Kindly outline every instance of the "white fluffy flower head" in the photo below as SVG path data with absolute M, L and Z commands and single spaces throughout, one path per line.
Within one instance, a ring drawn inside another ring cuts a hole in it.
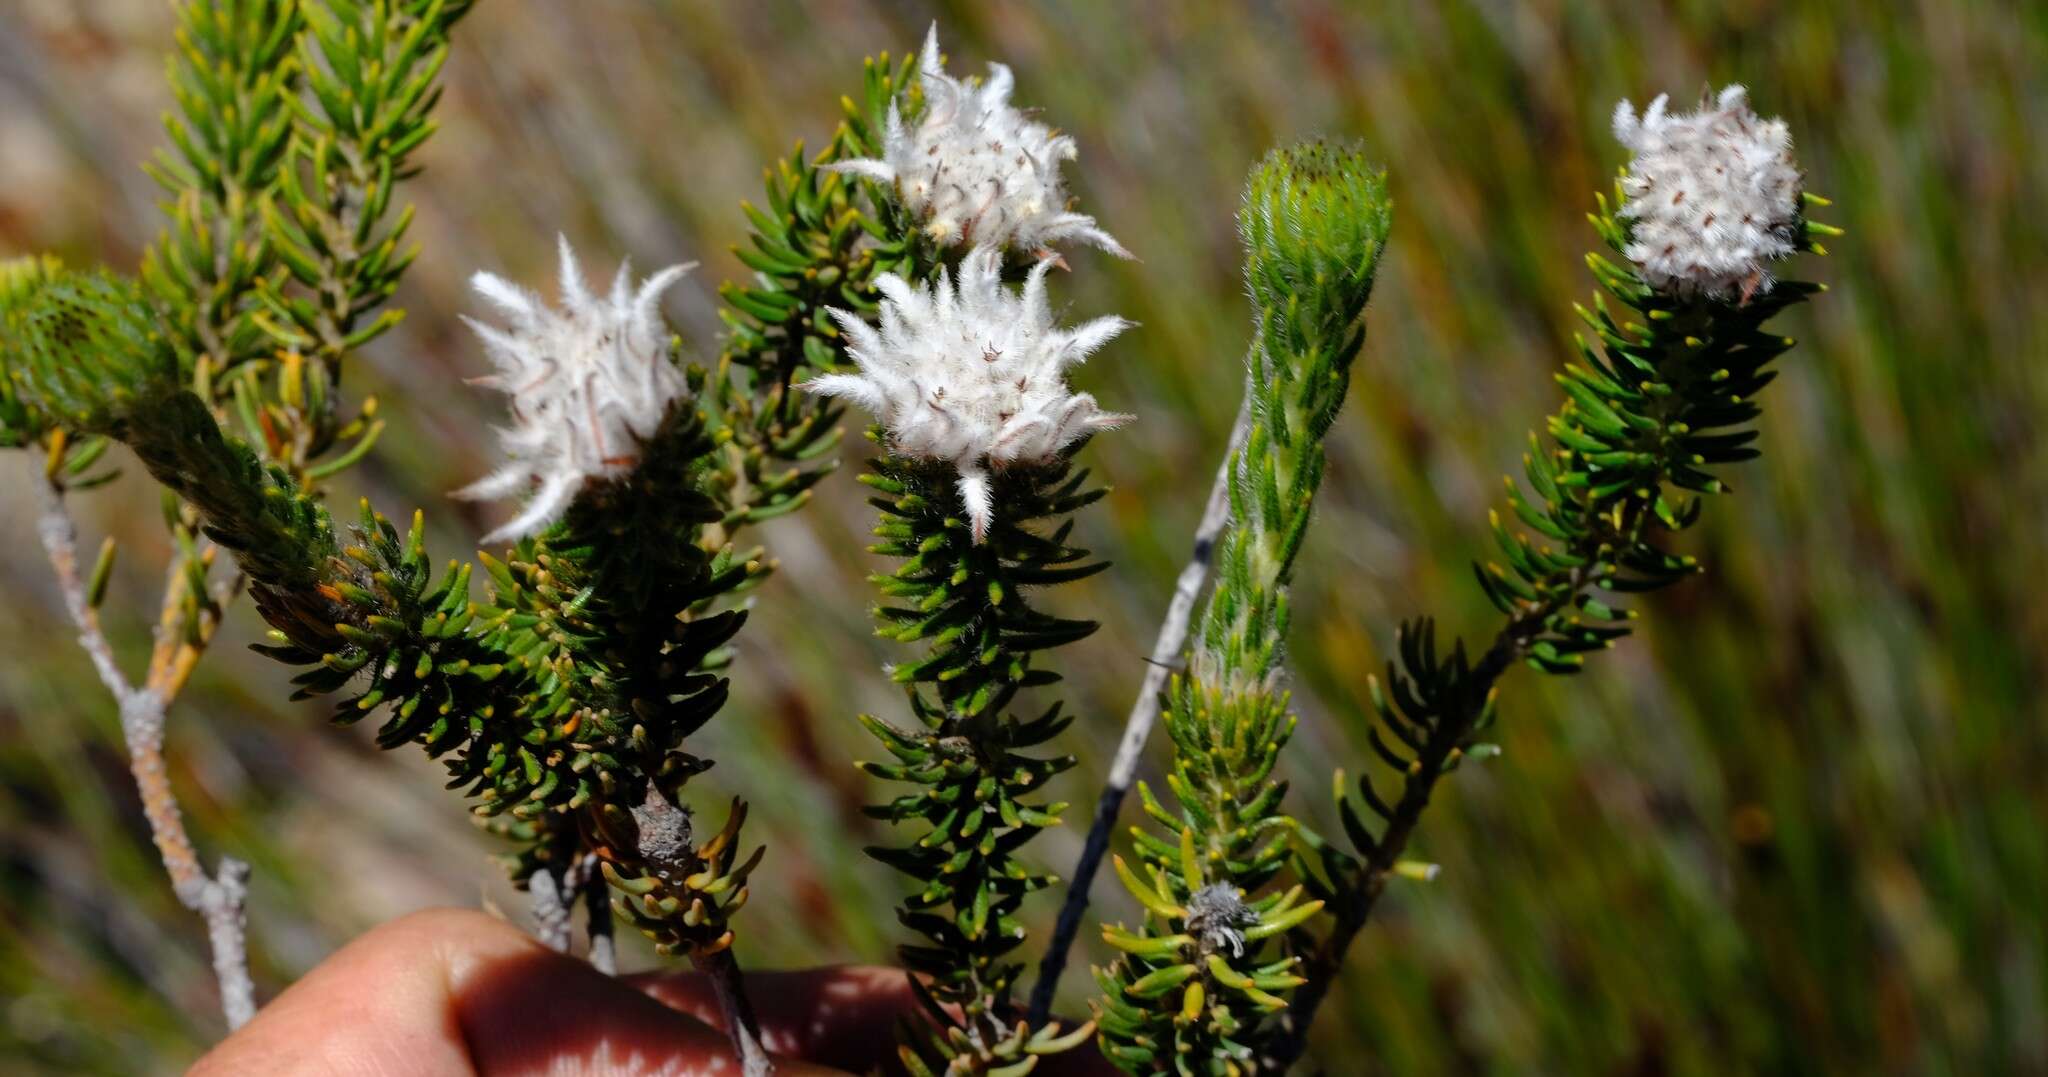
M 1693 114 L 1667 114 L 1667 96 L 1659 96 L 1639 118 L 1629 101 L 1619 102 L 1612 118 L 1615 137 L 1635 154 L 1622 183 L 1627 200 L 1619 215 L 1632 221 L 1631 240 L 1624 253 L 1641 267 L 1644 278 L 1655 287 L 1718 296 L 1767 290 L 1771 282 L 1767 262 L 1793 254 L 1800 231 L 1801 174 L 1792 157 L 1790 132 L 1782 119 L 1762 119 L 1751 110 L 1744 87 L 1731 84 Z
M 1074 140 L 1035 120 L 1008 102 L 1015 80 L 1007 65 L 991 63 L 988 77 L 977 84 L 949 76 L 942 67 L 935 24 L 929 32 L 918 64 L 925 106 L 914 125 L 906 124 L 896 104 L 892 103 L 883 138 L 883 157 L 843 161 L 831 167 L 894 184 L 906 207 L 924 224 L 928 233 L 943 245 L 969 244 L 1011 247 L 1047 256 L 1053 243 L 1069 240 L 1087 243 L 1124 258 L 1130 254 L 1089 216 L 1071 211 L 1060 173 L 1060 165 L 1078 155 Z
M 805 384 L 806 389 L 849 400 L 872 413 L 888 433 L 890 449 L 900 456 L 948 461 L 958 468 L 960 492 L 977 542 L 985 537 L 993 515 L 990 468 L 1048 463 L 1083 436 L 1125 424 L 1132 416 L 1101 411 L 1091 394 L 1070 392 L 1063 374 L 1131 324 L 1109 315 L 1067 330 L 1054 325 L 1044 286 L 1050 260 L 1035 265 L 1019 293 L 1001 283 L 1001 251 L 983 245 L 962 259 L 957 284 L 944 273 L 930 288 L 917 288 L 892 273 L 876 280 L 883 297 L 877 329 L 850 311 L 831 311 L 847 335 L 847 352 L 860 373 L 824 375 Z
M 507 461 L 489 476 L 454 493 L 458 498 L 485 499 L 525 493 L 528 498 L 521 514 L 484 538 L 489 543 L 538 533 L 561 514 L 587 481 L 622 476 L 638 462 L 641 442 L 655 432 L 673 401 L 687 391 L 684 375 L 667 356 L 667 330 L 658 310 L 659 295 L 693 266 L 677 265 L 654 274 L 632 291 L 627 266 L 622 263 L 608 295 L 594 296 L 586 286 L 566 238 L 560 241 L 560 308 L 552 308 L 534 293 L 489 273 L 475 273 L 471 286 L 510 318 L 504 330 L 464 318 L 479 335 L 497 372 L 471 382 L 507 393 L 512 423 L 497 432 Z

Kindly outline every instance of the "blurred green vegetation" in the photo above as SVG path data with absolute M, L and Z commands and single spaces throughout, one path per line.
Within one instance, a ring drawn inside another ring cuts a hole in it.
M 968 3 L 493 0 L 460 33 L 439 135 L 412 190 L 426 251 L 399 298 L 411 315 L 349 374 L 354 390 L 380 394 L 393 427 L 350 485 L 392 513 L 428 506 L 438 550 L 461 549 L 491 521 L 443 493 L 483 473 L 498 400 L 460 384 L 485 364 L 459 323 L 477 267 L 544 284 L 556 229 L 593 258 L 706 262 L 669 311 L 701 354 L 717 353 L 714 296 L 762 166 L 800 137 L 822 141 L 865 53 L 911 47 L 935 16 L 958 72 L 998 58 L 1083 150 L 1071 176 L 1086 208 L 1143 260 L 1074 257 L 1073 318 L 1115 311 L 1143 323 L 1079 373 L 1081 385 L 1142 419 L 1085 454 L 1116 491 L 1082 537 L 1118 566 L 1060 594 L 1061 612 L 1101 618 L 1104 632 L 1065 661 L 1081 764 L 1054 792 L 1086 805 L 1103 771 L 1233 413 L 1246 327 L 1230 213 L 1244 172 L 1273 142 L 1323 132 L 1362 137 L 1389 169 L 1398 220 L 1299 584 L 1294 653 L 1303 726 L 1288 759 L 1297 811 L 1327 825 L 1330 765 L 1363 765 L 1363 676 L 1384 660 L 1396 618 L 1430 610 L 1468 637 L 1493 629 L 1470 572 L 1499 483 L 1553 398 L 1593 235 L 1582 214 L 1622 160 L 1605 131 L 1613 102 L 1739 81 L 1792 124 L 1801 161 L 1850 234 L 1795 271 L 1834 289 L 1787 324 L 1803 340 L 1765 401 L 1763 449 L 1687 542 L 1709 573 L 1649 602 L 1642 632 L 1572 681 L 1513 674 L 1503 689 L 1502 758 L 1458 773 L 1423 824 L 1416 853 L 1445 867 L 1436 883 L 1399 883 L 1322 1016 L 1315 1055 L 1330 1073 L 2048 1073 L 2048 711 L 2048 608 L 2033 591 L 2048 553 L 2048 212 L 2048 6 L 1973 2 L 1365 3 Z M 0 589 L 0 1073 L 174 1070 L 219 1033 L 200 925 L 170 897 L 127 781 L 112 708 L 71 639 L 24 512 L 31 461 L 0 463 Z M 201 850 L 255 863 L 251 915 L 259 984 L 271 994 L 350 935 L 406 909 L 447 902 L 519 908 L 433 767 L 282 702 L 285 672 L 244 650 L 256 618 L 243 608 L 172 716 L 170 758 Z M 742 638 L 732 705 L 704 734 L 704 797 L 744 791 L 771 852 L 742 923 L 741 956 L 755 967 L 887 958 L 896 882 L 857 851 L 875 837 L 853 711 L 897 708 L 866 613 L 869 513 L 848 470 L 807 511 L 762 529 L 782 565 Z M 19 0 L 0 8 L 0 256 L 41 249 L 127 268 L 158 225 L 138 162 L 156 141 L 169 13 L 159 0 Z M 166 546 L 152 489 L 138 473 L 81 499 L 86 528 L 125 542 L 107 613 L 118 641 L 139 655 Z M 1085 806 L 1035 847 L 1061 872 L 1078 847 Z M 1130 901 L 1105 878 L 1096 911 L 1130 920 Z M 1079 1011 L 1087 978 L 1074 970 L 1063 1006 Z

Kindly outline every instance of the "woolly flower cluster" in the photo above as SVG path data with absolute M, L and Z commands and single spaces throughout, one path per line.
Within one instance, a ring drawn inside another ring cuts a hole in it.
M 1125 424 L 1132 416 L 1103 412 L 1089 393 L 1071 394 L 1062 374 L 1129 326 L 1123 318 L 1108 315 L 1068 330 L 1054 326 L 1044 281 L 1052 262 L 1039 261 L 1018 293 L 1001 283 L 1001 251 L 985 245 L 968 252 L 960 266 L 957 286 L 944 271 L 929 289 L 915 287 L 891 273 L 876 281 L 882 297 L 878 329 L 847 310 L 830 312 L 847 334 L 847 353 L 860 373 L 823 375 L 804 384 L 806 389 L 847 400 L 872 413 L 887 431 L 891 450 L 904 457 L 942 460 L 955 464 L 975 541 L 984 538 L 993 518 L 990 466 L 1046 464 L 1081 437 Z
M 479 271 L 472 279 L 474 289 L 510 317 L 510 326 L 500 329 L 464 318 L 479 335 L 498 372 L 471 382 L 503 391 L 510 397 L 511 425 L 497 430 L 507 461 L 486 478 L 455 492 L 457 498 L 484 499 L 528 493 L 523 512 L 482 540 L 495 543 L 537 533 L 560 515 L 588 481 L 617 478 L 638 463 L 640 442 L 654 434 L 673 400 L 687 392 L 684 375 L 667 356 L 667 331 L 657 308 L 660 295 L 693 266 L 673 266 L 649 277 L 633 292 L 627 265 L 621 264 L 608 295 L 595 297 L 587 288 L 565 237 L 560 242 L 560 309 L 552 309 L 538 296 L 497 276 Z
M 1015 81 L 1008 67 L 995 62 L 986 80 L 977 85 L 945 74 L 934 25 L 928 34 L 919 63 L 925 106 L 913 125 L 906 124 L 896 104 L 892 103 L 883 138 L 883 157 L 843 161 L 831 167 L 894 184 L 904 204 L 941 244 L 1008 246 L 1049 255 L 1051 244 L 1067 239 L 1088 243 L 1123 258 L 1130 254 L 1089 216 L 1070 211 L 1059 168 L 1078 154 L 1074 140 L 1034 120 L 1008 102 Z
M 1792 159 L 1789 130 L 1782 119 L 1761 119 L 1751 110 L 1744 87 L 1732 84 L 1694 113 L 1674 115 L 1666 113 L 1667 96 L 1659 96 L 1639 118 L 1630 102 L 1620 101 L 1612 118 L 1615 137 L 1635 155 L 1622 182 L 1626 202 L 1619 215 L 1633 222 L 1626 256 L 1639 264 L 1646 280 L 1656 288 L 1716 296 L 1747 295 L 1770 288 L 1767 261 L 1791 255 L 1800 233 L 1801 174 Z

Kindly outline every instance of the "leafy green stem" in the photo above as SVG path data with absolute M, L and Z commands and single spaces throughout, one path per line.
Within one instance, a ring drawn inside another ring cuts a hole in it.
M 1438 782 L 1468 758 L 1497 754 L 1499 748 L 1476 739 L 1494 720 L 1497 681 L 1518 661 L 1548 674 L 1576 674 L 1588 654 L 1609 648 L 1628 634 L 1636 613 L 1617 607 L 1617 596 L 1663 588 L 1701 571 L 1696 558 L 1667 551 L 1664 541 L 1698 521 L 1705 495 L 1729 489 L 1708 469 L 1753 458 L 1758 395 L 1776 375 L 1766 367 L 1794 342 L 1764 329 L 1765 321 L 1823 289 L 1793 280 L 1731 299 L 1651 286 L 1637 273 L 1596 254 L 1587 260 L 1602 290 L 1579 314 L 1594 337 L 1577 340 L 1579 360 L 1557 375 L 1567 401 L 1544 425 L 1549 441 L 1532 434 L 1522 484 L 1507 482 L 1509 509 L 1537 540 L 1491 520 L 1502 563 L 1475 565 L 1476 581 L 1507 620 L 1474 664 L 1460 642 L 1439 659 L 1432 621 L 1402 624 L 1385 682 L 1370 679 L 1375 721 L 1366 728 L 1370 746 L 1403 787 L 1390 805 L 1363 774 L 1352 792 L 1340 770 L 1335 783 L 1340 817 L 1356 855 L 1307 834 L 1301 873 L 1332 911 L 1334 923 L 1320 941 L 1300 930 L 1289 940 L 1303 959 L 1308 982 L 1295 996 L 1260 1061 L 1262 1070 L 1280 1074 L 1302 1054 L 1313 1017 L 1392 877 L 1405 873 L 1402 858 Z M 1629 245 L 1623 218 L 1601 198 L 1591 222 L 1617 254 Z M 1802 220 L 1795 249 L 1818 251 L 1814 236 L 1836 234 L 1829 226 Z M 1381 821 L 1376 835 L 1364 819 L 1368 813 Z

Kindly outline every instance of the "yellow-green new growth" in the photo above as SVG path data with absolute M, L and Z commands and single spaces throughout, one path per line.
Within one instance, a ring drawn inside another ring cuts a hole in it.
M 1294 823 L 1280 808 L 1286 787 L 1271 772 L 1296 723 L 1278 673 L 1288 620 L 1288 585 L 1324 467 L 1323 442 L 1342 405 L 1364 333 L 1360 321 L 1392 219 L 1383 176 L 1353 147 L 1316 142 L 1275 152 L 1251 172 L 1239 217 L 1255 323 L 1247 380 L 1252 422 L 1244 445 L 1230 460 L 1231 527 L 1219 550 L 1217 585 L 1202 615 L 1188 673 L 1174 678 L 1166 694 L 1165 724 L 1176 751 L 1167 782 L 1173 808 L 1140 783 L 1142 807 L 1161 832 L 1133 828 L 1135 868 L 1119 858 L 1116 873 L 1148 911 L 1136 930 L 1112 924 L 1104 935 L 1124 956 L 1096 975 L 1104 996 L 1095 1005 L 1103 1051 L 1129 1072 L 1240 1073 L 1251 1067 L 1289 991 L 1301 984 L 1293 957 L 1271 955 L 1268 944 L 1321 909 L 1300 887 L 1266 890 L 1287 860 Z
M 1247 384 L 1253 420 L 1244 449 L 1231 462 L 1232 528 L 1222 547 L 1217 588 L 1202 618 L 1193 660 L 1195 677 L 1217 683 L 1263 681 L 1277 668 L 1286 625 L 1285 591 L 1322 475 L 1322 442 L 1348 391 L 1350 364 L 1363 341 L 1360 320 L 1392 220 L 1383 171 L 1372 169 L 1355 149 L 1316 141 L 1270 154 L 1250 175 L 1239 215 L 1247 290 L 1254 307 L 1255 332 Z

